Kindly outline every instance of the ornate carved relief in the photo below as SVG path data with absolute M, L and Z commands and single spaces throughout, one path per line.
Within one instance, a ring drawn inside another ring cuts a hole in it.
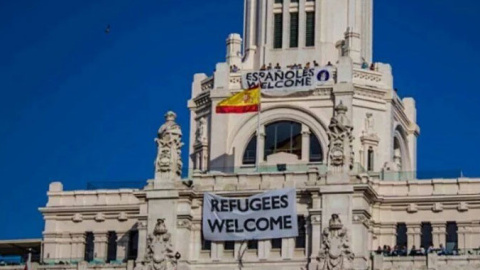
M 158 135 L 155 141 L 157 144 L 157 148 L 158 152 L 155 164 L 156 179 L 163 179 L 172 180 L 175 178 L 180 178 L 183 164 L 181 158 L 181 147 L 184 145 L 181 141 L 182 133 L 179 125 L 175 122 L 176 118 L 176 114 L 170 111 L 166 113 L 165 118 L 166 122 L 162 125 L 158 131 Z
M 164 219 L 158 219 L 155 227 L 152 234 L 147 237 L 147 248 L 144 261 L 142 264 L 143 266 L 141 270 L 172 270 L 176 269 L 177 263 L 180 256 L 179 252 L 174 253 L 173 247 L 171 241 L 171 235 L 168 231 L 165 224 Z
M 349 270 L 353 269 L 353 261 L 355 256 L 351 250 L 348 231 L 343 225 L 338 215 L 337 214 L 333 214 L 329 222 L 329 227 L 324 229 L 323 234 L 323 246 L 318 257 L 319 264 L 316 270 Z
M 200 118 L 197 122 L 197 127 L 195 135 L 196 135 L 196 144 L 198 144 L 203 145 L 207 143 L 208 138 L 207 131 L 208 133 L 207 126 L 207 120 L 204 118 Z
M 329 166 L 337 167 L 341 167 L 345 165 L 349 165 L 349 169 L 352 169 L 353 161 L 353 149 L 352 142 L 354 138 L 352 134 L 353 127 L 350 121 L 346 115 L 348 108 L 341 103 L 335 107 L 335 114 L 332 118 L 329 127 L 328 138 L 329 136 Z

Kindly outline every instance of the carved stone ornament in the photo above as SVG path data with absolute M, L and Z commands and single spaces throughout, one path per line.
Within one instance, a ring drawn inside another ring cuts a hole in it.
M 204 118 L 200 118 L 197 122 L 197 127 L 195 135 L 196 135 L 196 144 L 200 144 L 202 145 L 207 143 L 207 120 Z
M 174 253 L 173 247 L 171 241 L 171 235 L 168 231 L 165 224 L 164 219 L 158 219 L 155 227 L 152 234 L 147 237 L 147 245 L 145 257 L 140 270 L 175 270 L 177 265 L 180 255 L 178 252 Z
M 328 228 L 325 228 L 323 232 L 323 246 L 318 257 L 319 264 L 316 270 L 353 270 L 353 261 L 355 257 L 351 250 L 348 231 L 343 225 L 338 215 L 339 214 L 333 214 L 329 222 Z
M 336 167 L 341 167 L 347 165 L 352 169 L 353 163 L 353 148 L 352 143 L 353 139 L 352 133 L 353 127 L 350 121 L 346 115 L 348 108 L 341 103 L 335 107 L 335 114 L 332 118 L 329 127 L 328 135 L 329 139 L 329 166 Z
M 157 145 L 157 157 L 155 161 L 155 179 L 165 179 L 172 180 L 176 178 L 180 178 L 183 164 L 181 158 L 181 147 L 184 145 L 181 141 L 182 133 L 179 125 L 175 122 L 176 118 L 176 114 L 170 111 L 165 114 L 165 122 L 158 131 L 157 137 L 155 141 Z

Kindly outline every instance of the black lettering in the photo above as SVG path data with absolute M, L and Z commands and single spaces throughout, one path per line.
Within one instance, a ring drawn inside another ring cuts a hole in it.
M 275 73 L 275 81 L 282 80 L 284 79 L 284 75 L 283 71 L 278 71 L 276 72 Z
M 304 86 L 304 79 L 297 79 L 295 82 L 295 86 Z
M 243 233 L 244 231 L 244 230 L 240 228 L 238 222 L 239 222 L 237 218 L 235 221 L 235 233 Z
M 272 209 L 279 209 L 280 207 L 280 197 L 278 196 L 272 196 Z
M 254 82 L 247 81 L 248 87 L 250 89 L 256 86 L 258 85 L 256 84 L 258 83 Z
M 244 224 L 245 229 L 247 232 L 251 232 L 255 231 L 255 227 L 252 228 L 248 226 L 249 222 L 251 222 L 255 224 L 255 220 L 253 219 L 247 219 Z
M 271 210 L 271 205 L 270 207 L 271 200 L 270 202 L 271 198 L 269 197 L 263 197 L 262 200 L 263 210 Z
M 218 201 L 215 199 L 212 200 L 212 205 L 211 212 L 220 212 L 219 208 L 218 207 Z
M 279 225 L 279 228 L 282 229 L 283 229 L 283 218 L 284 217 L 280 216 L 276 219 L 273 217 L 270 218 L 270 230 L 274 230 L 274 226 L 277 225 Z
M 285 74 L 285 78 L 287 79 L 291 79 L 295 77 L 295 73 L 292 71 L 287 71 Z
M 306 77 L 305 80 L 305 85 L 310 86 L 312 85 L 311 78 L 312 77 Z
M 236 208 L 237 200 L 229 200 L 229 212 L 231 212 Z
M 241 212 L 245 212 L 249 210 L 248 204 L 249 200 L 250 199 L 247 199 L 243 201 L 244 202 L 244 206 L 245 206 L 242 210 L 242 203 L 241 203 L 242 201 L 239 200 L 238 206 L 237 206 L 239 211 Z
M 261 210 L 261 199 L 257 198 L 253 199 L 252 199 L 250 203 L 250 209 L 254 211 L 258 211 Z
M 282 88 L 283 86 L 283 81 L 276 81 L 275 86 L 275 88 Z
M 273 74 L 270 72 L 268 72 L 267 74 L 266 72 L 266 76 L 264 80 L 266 81 L 270 80 L 274 80 Z
M 290 216 L 283 216 L 283 221 L 284 229 L 292 229 L 292 217 Z
M 310 69 L 309 70 L 309 76 L 314 76 L 315 71 L 316 70 L 312 68 Z
M 252 79 L 252 74 L 251 73 L 247 73 L 246 75 L 246 79 L 247 81 L 251 81 Z
M 228 233 L 232 233 L 234 232 L 234 228 L 235 224 L 233 219 L 228 219 L 225 221 L 226 227 L 226 232 Z
M 226 200 L 221 200 L 220 205 L 221 203 L 221 212 L 228 212 L 228 201 Z
M 215 219 L 212 224 L 212 221 L 213 220 L 207 220 L 211 231 L 214 233 L 215 233 L 215 229 L 218 228 L 218 232 L 221 233 L 223 229 L 224 223 L 226 221 L 222 220 L 222 221 Z
M 265 231 L 267 230 L 269 226 L 269 222 L 267 218 L 261 217 L 263 218 L 258 219 L 256 223 L 256 225 L 257 229 L 261 231 Z M 261 226 L 261 222 L 263 222 L 266 224 L 263 226 Z
M 281 208 L 287 208 L 289 206 L 288 195 L 282 195 L 280 199 L 281 201 Z
M 286 87 L 292 87 L 294 85 L 294 81 L 292 80 L 287 80 L 287 82 L 286 80 L 284 84 L 285 86 Z

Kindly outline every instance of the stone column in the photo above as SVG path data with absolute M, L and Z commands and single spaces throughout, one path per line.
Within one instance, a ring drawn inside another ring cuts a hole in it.
M 106 261 L 107 256 L 107 252 L 108 244 L 107 246 L 108 240 L 108 233 L 106 232 L 94 232 L 94 259 L 99 260 Z
M 83 233 L 76 233 L 72 234 L 72 249 L 71 260 L 76 261 L 80 261 L 84 260 L 85 250 L 85 234 Z
M 407 224 L 407 233 L 408 249 L 412 248 L 413 246 L 414 244 L 416 248 L 420 247 L 421 226 L 420 224 Z
M 465 249 L 470 248 L 470 240 L 469 238 L 471 230 L 469 224 L 458 224 L 458 229 L 457 233 L 458 237 L 458 249 Z
M 138 263 L 142 261 L 145 257 L 146 248 L 147 232 L 147 221 L 140 221 L 137 223 L 138 233 L 138 251 L 136 261 Z
M 117 252 L 116 257 L 117 261 L 127 261 L 128 251 L 128 246 L 130 238 L 130 232 L 128 231 L 126 232 L 117 232 Z
M 442 244 L 444 248 L 446 244 L 446 224 L 444 223 L 432 223 L 432 231 L 433 245 L 438 248 L 440 245 L 441 244 Z
M 264 150 L 265 146 L 265 126 L 263 125 L 261 125 L 259 130 L 259 134 L 257 136 L 257 162 L 258 164 L 262 164 L 265 160 L 264 156 L 265 156 Z
M 308 126 L 302 124 L 302 147 L 301 160 L 304 162 L 309 162 L 310 158 L 310 136 L 311 132 Z

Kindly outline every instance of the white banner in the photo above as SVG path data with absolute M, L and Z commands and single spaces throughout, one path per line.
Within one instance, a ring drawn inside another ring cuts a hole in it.
M 246 198 L 227 198 L 209 193 L 204 193 L 203 214 L 203 233 L 204 239 L 214 241 L 235 241 L 297 237 L 298 235 L 298 229 L 296 209 L 296 192 L 294 188 L 272 191 L 256 195 Z
M 261 71 L 244 72 L 242 75 L 242 89 L 249 89 L 259 84 L 264 92 L 287 92 L 306 91 L 314 89 L 318 86 L 333 84 L 333 69 L 330 65 L 322 68 L 294 69 L 282 70 L 276 69 Z

